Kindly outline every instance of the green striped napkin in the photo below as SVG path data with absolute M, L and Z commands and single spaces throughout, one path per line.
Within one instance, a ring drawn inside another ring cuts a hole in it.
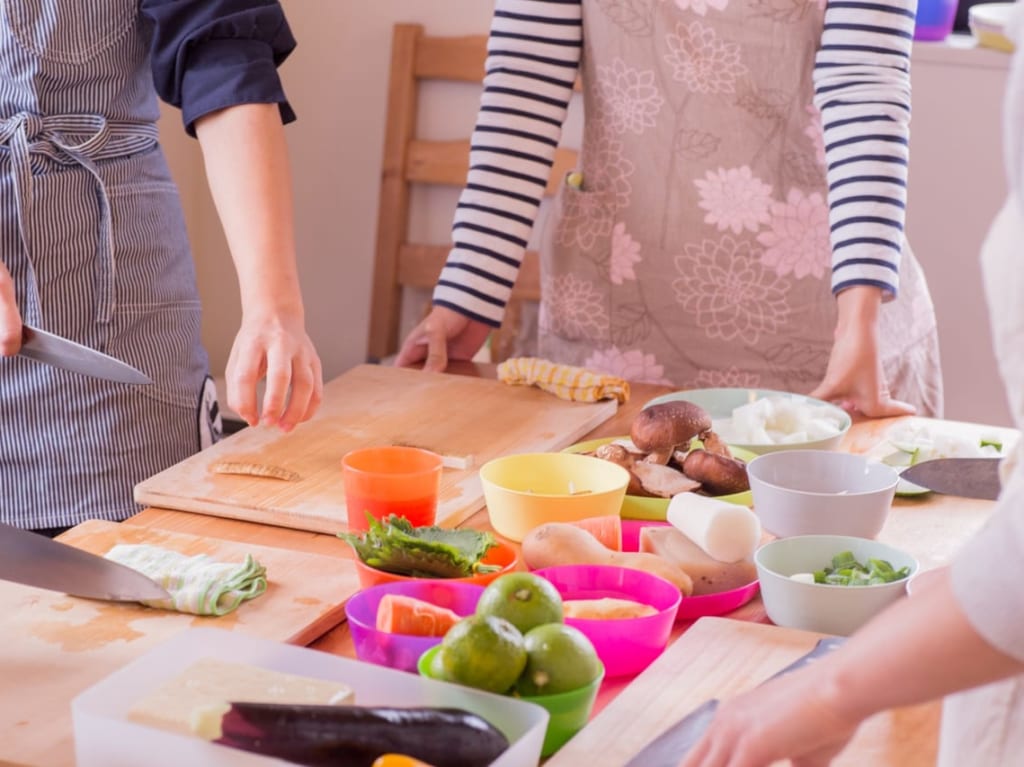
M 170 599 L 144 601 L 147 606 L 194 614 L 218 616 L 230 613 L 242 603 L 263 593 L 267 588 L 266 568 L 249 554 L 241 564 L 220 562 L 205 554 L 188 556 L 156 546 L 140 544 L 119 544 L 107 551 L 106 557 L 143 573 L 159 584 L 171 595 Z

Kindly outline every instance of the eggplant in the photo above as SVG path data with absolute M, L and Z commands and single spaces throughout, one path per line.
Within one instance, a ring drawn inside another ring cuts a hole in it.
M 437 767 L 486 767 L 510 746 L 507 737 L 479 715 L 457 708 L 410 708 L 232 702 L 221 718 L 219 732 L 214 728 L 213 741 L 223 745 L 312 767 L 344 765 L 348 767 L 372 767 L 373 760 L 387 753 L 402 753 Z

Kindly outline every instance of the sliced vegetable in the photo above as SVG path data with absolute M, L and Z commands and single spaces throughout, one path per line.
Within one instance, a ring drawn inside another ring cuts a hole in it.
M 379 604 L 376 616 L 376 627 L 378 631 L 400 634 L 428 637 L 442 637 L 461 618 L 454 611 L 411 596 L 390 593 L 384 595 Z
M 622 551 L 622 530 L 621 517 L 617 515 L 592 517 L 569 523 L 588 532 L 607 548 L 614 551 Z
M 215 743 L 308 766 L 345 765 L 349 767 L 370 767 L 381 756 L 398 752 L 437 767 L 485 767 L 508 748 L 509 742 L 501 732 L 480 716 L 460 709 L 444 708 L 375 708 L 356 706 L 297 705 L 233 702 L 212 732 Z
M 457 578 L 501 570 L 499 566 L 482 564 L 481 559 L 497 543 L 491 533 L 467 528 L 450 529 L 433 526 L 415 527 L 404 518 L 393 515 L 382 521 L 367 515 L 369 527 L 365 534 L 339 533 L 338 536 L 350 544 L 364 563 L 377 569 L 406 576 L 444 578 Z
M 896 581 L 909 577 L 910 568 L 905 566 L 897 570 L 886 560 L 869 558 L 866 565 L 859 563 L 850 551 L 844 551 L 834 556 L 830 567 L 814 572 L 814 582 L 820 584 L 852 586 L 862 586 L 882 584 Z

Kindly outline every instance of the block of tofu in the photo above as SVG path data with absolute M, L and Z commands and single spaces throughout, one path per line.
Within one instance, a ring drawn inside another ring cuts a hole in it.
M 656 615 L 658 611 L 650 605 L 627 599 L 605 597 L 598 599 L 571 599 L 563 601 L 563 612 L 565 618 L 590 619 L 624 619 Z
M 730 563 L 721 562 L 711 557 L 700 547 L 679 530 L 670 526 L 660 527 L 643 527 L 640 532 L 640 551 L 654 554 L 678 566 L 693 579 L 693 595 L 698 596 L 731 590 L 750 583 L 757 579 L 756 567 L 751 559 Z
M 355 702 L 352 689 L 343 683 L 300 676 L 243 664 L 210 659 L 197 661 L 135 704 L 126 715 L 131 721 L 173 731 L 192 734 L 196 715 L 205 709 L 232 701 L 289 703 L 296 704 L 351 704 Z

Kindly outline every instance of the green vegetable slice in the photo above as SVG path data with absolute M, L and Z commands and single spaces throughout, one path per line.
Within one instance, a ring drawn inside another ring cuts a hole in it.
M 497 571 L 500 566 L 483 564 L 479 561 L 497 543 L 491 533 L 469 529 L 449 529 L 436 526 L 414 527 L 405 518 L 392 515 L 382 521 L 368 515 L 369 530 L 365 534 L 339 533 L 338 536 L 350 544 L 364 563 L 374 568 L 401 575 L 419 577 L 456 578 Z
M 815 583 L 832 585 L 855 586 L 875 585 L 897 581 L 909 576 L 910 568 L 905 566 L 896 570 L 888 560 L 869 558 L 866 565 L 859 563 L 850 551 L 845 551 L 833 556 L 831 566 L 814 572 Z

